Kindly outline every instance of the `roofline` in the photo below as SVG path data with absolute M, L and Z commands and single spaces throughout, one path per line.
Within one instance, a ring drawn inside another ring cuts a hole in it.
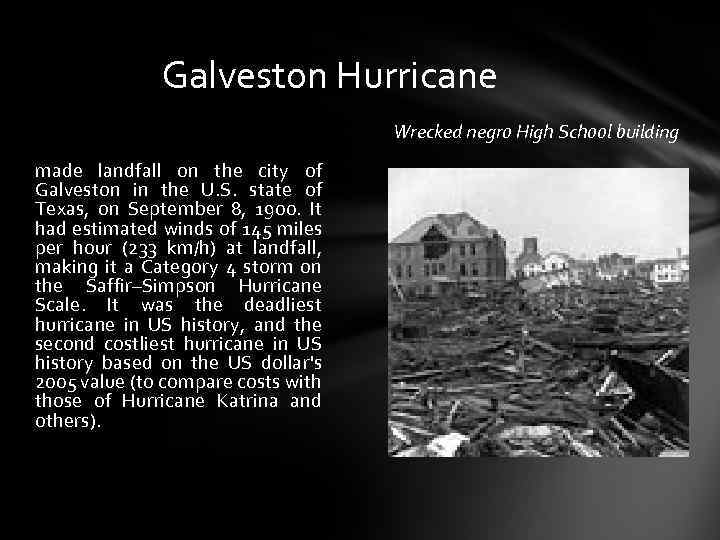
M 455 216 L 469 219 L 476 226 L 485 230 L 484 234 L 472 236 L 460 237 L 456 235 L 446 234 L 447 237 L 456 236 L 453 238 L 448 238 L 448 242 L 464 242 L 481 241 L 484 239 L 491 239 L 497 237 L 504 239 L 498 229 L 484 224 L 467 211 L 461 211 L 448 213 L 440 212 L 432 214 L 428 214 L 418 219 L 409 225 L 387 243 L 389 244 L 404 245 L 412 245 L 420 243 L 420 241 L 412 242 L 398 242 L 397 239 L 401 237 L 411 229 L 426 220 L 434 220 L 439 221 L 443 229 L 447 229 L 445 223 L 443 222 L 444 218 Z

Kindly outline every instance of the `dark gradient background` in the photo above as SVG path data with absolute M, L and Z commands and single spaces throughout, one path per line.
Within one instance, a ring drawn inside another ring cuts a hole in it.
M 315 538 L 702 539 L 716 536 L 720 445 L 718 328 L 720 248 L 720 101 L 718 97 L 718 25 L 687 25 L 672 17 L 646 16 L 639 20 L 591 15 L 592 24 L 536 12 L 528 17 L 476 18 L 472 16 L 352 20 L 333 23 L 308 19 L 231 19 L 235 26 L 198 33 L 201 23 L 146 28 L 141 22 L 50 28 L 36 22 L 27 37 L 22 142 L 30 160 L 177 159 L 300 162 L 325 159 L 329 165 L 325 252 L 328 327 L 322 410 L 297 413 L 238 411 L 171 414 L 141 412 L 119 416 L 100 434 L 31 434 L 28 498 L 44 511 L 31 526 L 81 528 L 100 506 L 108 510 L 101 533 L 122 528 L 137 532 L 140 520 L 158 518 L 162 529 L 199 524 L 207 536 L 212 525 L 229 519 L 237 535 L 252 537 L 310 534 Z M 524 459 L 390 460 L 386 455 L 386 317 L 387 167 L 686 167 L 690 168 L 692 328 L 691 459 L 633 459 Z M 331 75 L 338 60 L 359 60 L 369 66 L 420 64 L 494 66 L 498 77 L 496 90 L 336 90 L 331 76 L 327 90 L 172 90 L 162 87 L 162 66 L 172 58 L 200 64 L 212 57 L 226 65 L 293 63 L 324 66 Z M 656 123 L 681 129 L 678 143 L 647 142 L 601 143 L 564 141 L 545 144 L 395 143 L 392 125 L 397 121 L 500 127 L 521 123 Z M 36 82 L 40 65 L 46 85 Z

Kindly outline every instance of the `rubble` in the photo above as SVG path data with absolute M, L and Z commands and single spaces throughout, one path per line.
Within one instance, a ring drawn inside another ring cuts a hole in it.
M 629 285 L 609 296 L 607 289 L 578 286 L 560 287 L 528 292 L 517 286 L 509 285 L 471 296 L 459 295 L 421 302 L 393 302 L 388 350 L 389 364 L 389 455 L 400 457 L 483 456 L 524 457 L 573 456 L 591 457 L 674 456 L 689 452 L 687 420 L 682 411 L 687 406 L 689 321 L 689 290 L 687 286 L 650 290 Z M 593 318 L 601 309 L 611 314 L 617 311 L 618 332 L 593 327 Z M 655 396 L 658 387 L 675 397 Z M 422 329 L 403 332 L 404 327 Z

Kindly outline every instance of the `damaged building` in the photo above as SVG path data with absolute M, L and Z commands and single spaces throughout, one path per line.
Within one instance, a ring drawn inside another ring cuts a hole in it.
M 387 345 L 387 455 L 396 458 L 634 458 L 689 458 L 691 454 L 690 419 L 690 257 L 681 253 L 687 242 L 687 170 L 651 170 L 533 169 L 414 169 L 388 170 L 388 223 L 392 233 L 388 248 Z M 661 205 L 650 205 L 635 212 L 635 201 L 627 200 L 628 173 L 658 184 L 653 189 L 664 194 Z M 431 214 L 408 227 L 429 202 L 442 209 L 466 200 L 469 208 L 488 208 L 488 213 Z
M 505 282 L 507 276 L 506 245 L 505 239 L 495 230 L 481 223 L 466 212 L 450 214 L 439 214 L 426 217 L 418 221 L 391 241 L 388 248 L 388 260 L 391 277 L 403 293 L 409 297 L 422 296 L 437 296 L 453 290 L 472 290 L 480 288 L 487 283 Z

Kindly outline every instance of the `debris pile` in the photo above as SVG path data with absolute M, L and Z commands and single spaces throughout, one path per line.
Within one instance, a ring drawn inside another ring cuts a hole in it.
M 642 292 L 631 289 L 621 301 L 623 319 L 635 330 L 648 315 L 664 316 L 668 331 L 648 333 L 634 332 L 610 335 L 592 331 L 591 320 L 601 302 L 601 296 L 581 287 L 566 287 L 561 291 L 548 290 L 529 296 L 505 294 L 455 301 L 426 302 L 421 309 L 407 304 L 392 306 L 403 313 L 398 324 L 423 330 L 391 332 L 389 340 L 389 369 L 388 454 L 401 457 L 497 456 L 512 457 L 586 456 L 600 457 L 683 455 L 689 450 L 687 425 L 638 392 L 652 392 L 636 381 L 636 377 L 655 377 L 659 372 L 673 384 L 688 384 L 687 354 L 681 353 L 687 345 L 688 305 L 684 290 Z

